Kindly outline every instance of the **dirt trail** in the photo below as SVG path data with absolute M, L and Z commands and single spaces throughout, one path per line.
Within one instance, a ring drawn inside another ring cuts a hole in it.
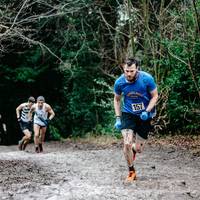
M 0 146 L 0 200 L 41 200 L 45 199 L 50 200 L 114 200 L 137 200 L 189 200 L 191 199 L 200 200 L 200 156 L 192 154 L 185 150 L 181 150 L 174 146 L 147 145 L 143 154 L 137 156 L 135 165 L 137 170 L 138 180 L 131 184 L 124 184 L 124 179 L 127 174 L 127 170 L 121 147 L 121 143 L 109 146 L 98 146 L 87 144 L 77 144 L 69 142 L 51 142 L 45 144 L 45 152 L 40 154 L 34 153 L 33 143 L 29 145 L 26 152 L 18 151 L 17 146 Z

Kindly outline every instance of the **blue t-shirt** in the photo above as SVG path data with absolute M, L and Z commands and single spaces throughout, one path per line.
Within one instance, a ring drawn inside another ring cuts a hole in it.
M 140 113 L 146 109 L 150 101 L 151 97 L 151 96 L 150 92 L 154 90 L 156 88 L 156 84 L 153 77 L 149 74 L 143 71 L 138 71 L 138 76 L 135 82 L 130 82 L 126 79 L 124 74 L 123 74 L 115 81 L 114 88 L 114 92 L 118 95 L 122 95 L 124 96 L 122 112 L 131 113 L 135 115 L 140 115 Z M 155 114 L 155 109 L 152 109 L 151 114 L 152 118 Z

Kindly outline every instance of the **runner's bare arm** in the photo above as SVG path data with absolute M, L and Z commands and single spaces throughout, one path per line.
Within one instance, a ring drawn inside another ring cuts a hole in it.
M 54 118 L 55 114 L 53 110 L 50 105 L 48 105 L 47 110 L 50 115 L 49 118 L 49 120 L 52 120 Z
M 147 105 L 146 111 L 149 112 L 154 108 L 157 102 L 158 98 L 158 92 L 156 87 L 152 92 L 151 90 L 151 97 L 152 97 L 150 101 L 148 107 Z
M 24 103 L 20 104 L 16 109 L 16 112 L 17 118 L 20 118 L 20 112 L 24 106 Z
M 121 116 L 121 95 L 114 94 L 114 105 L 115 115 L 117 116 Z

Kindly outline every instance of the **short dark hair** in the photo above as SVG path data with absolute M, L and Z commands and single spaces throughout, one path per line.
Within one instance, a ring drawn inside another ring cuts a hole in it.
M 28 102 L 34 103 L 35 102 L 35 98 L 31 96 L 28 98 Z
M 38 96 L 37 99 L 37 101 L 44 101 L 45 103 L 45 98 L 42 96 Z
M 139 65 L 138 59 L 137 61 L 135 58 L 129 58 L 125 60 L 125 65 L 126 63 L 128 67 L 133 66 L 131 65 L 135 64 L 137 68 Z

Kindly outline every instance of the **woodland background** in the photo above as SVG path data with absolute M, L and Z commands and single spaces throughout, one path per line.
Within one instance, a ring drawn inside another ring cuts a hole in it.
M 136 57 L 140 62 L 141 69 L 150 73 L 154 76 L 157 83 L 160 97 L 157 107 L 157 116 L 154 121 L 156 134 L 199 134 L 200 126 L 200 6 L 200 0 L 105 0 L 0 0 L 0 112 L 3 122 L 7 125 L 6 144 L 16 143 L 20 136 L 19 126 L 16 119 L 15 109 L 20 104 L 27 101 L 28 97 L 43 95 L 54 110 L 56 115 L 49 128 L 49 139 L 65 138 L 73 136 L 83 136 L 89 133 L 111 135 L 115 136 L 119 134 L 114 130 L 113 87 L 114 81 L 122 72 L 121 65 L 126 57 Z

